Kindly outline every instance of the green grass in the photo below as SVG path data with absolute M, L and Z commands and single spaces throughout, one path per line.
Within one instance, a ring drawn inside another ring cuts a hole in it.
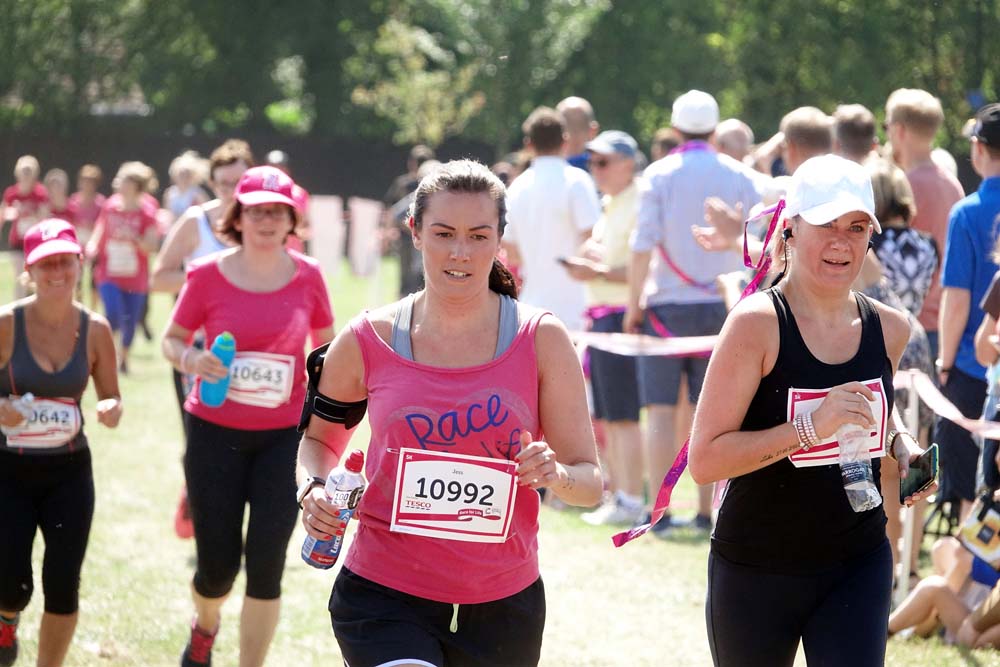
M 119 428 L 111 431 L 94 424 L 92 390 L 83 401 L 94 458 L 97 504 L 87 559 L 82 574 L 80 622 L 67 666 L 174 666 L 187 637 L 192 610 L 188 588 L 193 566 L 194 544 L 174 537 L 172 519 L 182 481 L 180 422 L 167 364 L 160 357 L 158 344 L 139 338 L 133 350 L 132 373 L 121 381 L 126 413 Z M 548 612 L 542 663 L 546 667 L 711 665 L 703 617 L 707 540 L 693 538 L 669 543 L 648 535 L 620 550 L 613 549 L 610 528 L 592 528 L 580 521 L 575 511 L 557 512 L 546 507 L 542 510 L 540 541 L 542 571 L 547 590 Z M 283 611 L 267 664 L 278 666 L 341 665 L 325 606 L 336 571 L 317 571 L 303 564 L 297 553 L 305 534 L 299 526 L 290 542 L 283 586 Z M 891 641 L 886 664 L 905 667 L 1000 666 L 1000 653 L 963 652 L 935 641 Z M 360 310 L 373 292 L 368 281 L 352 278 L 345 272 L 329 281 L 339 329 Z M 236 665 L 239 611 L 244 583 L 241 575 L 224 609 L 222 629 L 214 651 L 215 665 Z M 43 545 L 40 536 L 34 548 L 36 592 L 19 629 L 22 651 L 18 665 L 34 664 L 38 623 L 42 606 L 40 574 Z M 166 295 L 152 297 L 152 320 L 156 334 L 161 332 L 172 302 Z M 695 495 L 691 480 L 685 476 L 675 495 L 678 508 L 693 508 Z M 378 293 L 390 300 L 396 280 L 394 268 L 387 263 Z M 10 295 L 10 267 L 0 259 L 0 294 Z M 362 424 L 353 444 L 367 444 L 367 424 Z

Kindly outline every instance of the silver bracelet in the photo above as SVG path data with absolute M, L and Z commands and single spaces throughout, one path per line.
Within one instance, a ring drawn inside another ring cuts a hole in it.
M 804 414 L 800 413 L 794 418 L 793 422 L 802 450 L 807 452 L 811 448 L 818 445 L 820 441 L 816 433 L 812 420 L 811 413 Z
M 808 433 L 805 422 L 805 415 L 799 414 L 794 418 L 793 422 L 797 435 L 800 446 L 803 451 L 807 451 L 812 447 L 813 443 Z
M 820 444 L 820 440 L 815 430 L 815 429 L 812 417 L 812 413 L 807 413 L 803 415 L 803 419 L 809 441 L 810 447 L 816 446 Z

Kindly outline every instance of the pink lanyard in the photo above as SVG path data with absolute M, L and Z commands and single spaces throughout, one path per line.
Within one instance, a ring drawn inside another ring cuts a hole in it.
M 714 152 L 715 149 L 707 142 L 702 140 L 690 140 L 676 147 L 669 152 L 668 155 L 679 154 L 690 152 L 696 152 L 701 151 Z
M 756 292 L 771 265 L 771 259 L 767 252 L 767 247 L 776 229 L 786 202 L 782 199 L 775 205 L 766 209 L 753 218 L 744 221 L 744 263 L 746 267 L 755 270 L 756 274 L 741 294 L 740 301 Z M 662 482 L 655 500 L 649 523 L 631 529 L 614 535 L 612 540 L 616 547 L 620 547 L 644 534 L 662 518 L 669 506 L 672 492 L 687 465 L 688 459 L 688 450 L 690 439 L 687 439 Z M 747 230 L 751 221 L 766 216 L 771 215 L 761 256 L 755 264 L 750 260 L 746 239 Z
M 658 244 L 657 248 L 661 258 L 669 269 L 675 273 L 686 285 L 700 289 L 711 294 L 716 294 L 716 290 L 714 281 L 706 282 L 699 282 L 694 279 L 674 263 L 663 244 Z
M 674 272 L 686 285 L 700 289 L 714 295 L 716 291 L 714 281 L 704 282 L 697 281 L 684 271 L 673 261 L 664 245 L 660 243 L 657 247 L 661 258 L 670 270 Z M 669 151 L 669 155 L 693 152 L 714 152 L 714 148 L 708 143 L 702 140 L 690 140 Z M 656 328 L 656 322 L 653 327 Z

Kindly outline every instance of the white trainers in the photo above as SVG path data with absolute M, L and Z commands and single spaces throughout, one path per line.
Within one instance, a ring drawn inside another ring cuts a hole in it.
M 617 494 L 593 511 L 580 515 L 585 523 L 595 526 L 606 525 L 632 525 L 641 517 L 643 510 L 642 506 L 630 507 L 622 503 L 621 499 Z

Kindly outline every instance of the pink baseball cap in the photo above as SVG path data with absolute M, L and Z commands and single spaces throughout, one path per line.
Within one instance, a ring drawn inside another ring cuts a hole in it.
M 53 218 L 44 220 L 34 225 L 25 233 L 24 240 L 25 265 L 30 266 L 42 259 L 56 254 L 72 254 L 81 255 L 83 251 L 77 239 L 74 228 L 71 224 L 63 220 Z
M 236 191 L 236 198 L 243 206 L 253 206 L 272 203 L 285 204 L 294 208 L 296 204 L 293 197 L 294 182 L 290 177 L 279 169 L 271 166 L 259 166 L 248 169 L 240 179 Z

